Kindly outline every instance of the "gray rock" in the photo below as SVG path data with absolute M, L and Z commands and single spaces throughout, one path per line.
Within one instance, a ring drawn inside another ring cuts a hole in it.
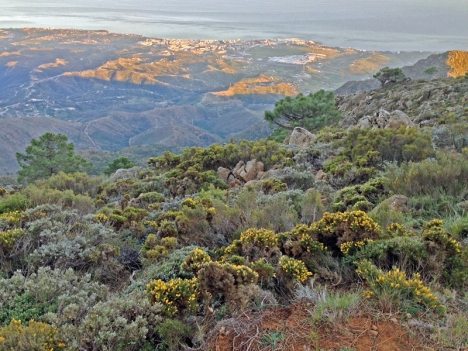
M 224 181 L 228 184 L 229 184 L 229 179 L 230 177 L 233 178 L 231 171 L 229 169 L 221 167 L 219 167 L 217 173 L 218 177 Z
M 401 212 L 405 212 L 407 209 L 407 203 L 408 199 L 406 196 L 402 195 L 394 195 L 389 198 L 383 201 L 377 206 L 372 210 L 372 213 L 378 212 L 383 206 L 388 206 L 389 210 L 394 211 Z
M 390 117 L 385 128 L 385 129 L 394 128 L 399 128 L 402 126 L 406 125 L 408 128 L 416 126 L 412 120 L 403 112 L 399 110 L 394 110 L 390 115 Z
M 295 127 L 291 135 L 289 141 L 290 146 L 306 147 L 310 146 L 316 139 L 318 137 L 314 134 L 305 129 L 300 127 Z
M 320 180 L 324 180 L 325 179 L 327 175 L 323 170 L 319 170 L 316 174 L 315 176 L 315 180 L 320 181 Z

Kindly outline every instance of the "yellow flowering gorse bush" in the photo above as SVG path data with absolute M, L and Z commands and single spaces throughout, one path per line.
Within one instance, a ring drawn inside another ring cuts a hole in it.
M 347 242 L 340 245 L 340 249 L 342 253 L 346 256 L 362 248 L 367 244 L 374 241 L 374 240 L 369 239 L 365 239 L 360 241 L 354 242 Z
M 17 226 L 20 224 L 22 213 L 19 211 L 14 211 L 12 212 L 4 213 L 0 215 L 0 221 L 4 221 L 10 226 Z
M 10 229 L 5 231 L 1 231 L 0 234 L 0 245 L 5 248 L 12 248 L 16 240 L 25 234 L 25 232 L 21 229 L 16 228 L 14 229 Z
M 45 351 L 56 351 L 63 350 L 66 345 L 60 339 L 58 335 L 57 329 L 48 324 L 30 320 L 27 326 L 22 324 L 21 320 L 12 319 L 9 325 L 0 328 L 0 349 L 4 351 L 30 350 Z
M 312 276 L 312 273 L 308 271 L 305 265 L 302 261 L 291 258 L 287 256 L 282 256 L 278 264 L 285 273 L 293 278 L 298 280 L 303 283 L 308 280 L 309 277 Z
M 167 316 L 171 317 L 178 313 L 181 313 L 187 310 L 193 313 L 196 312 L 199 306 L 198 302 L 200 295 L 198 279 L 197 278 L 187 279 L 178 278 L 165 283 L 163 280 L 154 280 L 147 284 L 146 290 L 150 297 L 150 301 L 153 303 L 159 303 L 162 305 L 163 311 Z
M 450 236 L 443 228 L 443 221 L 439 219 L 433 219 L 425 225 L 422 235 L 423 240 L 427 241 L 431 241 L 443 246 L 448 251 L 455 254 L 460 254 L 462 250 L 460 243 L 455 239 Z
M 365 260 L 359 263 L 356 272 L 363 278 L 369 282 L 369 287 L 364 293 L 365 298 L 377 298 L 384 294 L 393 295 L 396 301 L 399 302 L 404 299 L 411 299 L 424 306 L 442 313 L 444 308 L 440 301 L 422 281 L 419 274 L 414 274 L 412 278 L 408 278 L 405 272 L 401 271 L 396 267 L 387 272 L 380 270 L 369 261 Z
M 186 272 L 190 272 L 196 274 L 203 265 L 207 263 L 212 261 L 209 255 L 204 251 L 199 248 L 195 248 L 185 259 L 181 265 L 181 269 Z
M 102 213 L 97 213 L 93 218 L 94 222 L 101 223 L 105 223 L 109 221 L 109 217 L 106 215 Z
M 338 227 L 346 225 L 351 230 L 355 232 L 360 232 L 372 234 L 377 233 L 380 229 L 379 225 L 374 221 L 363 211 L 358 211 L 331 213 L 325 213 L 320 221 L 316 222 L 311 226 L 311 230 L 313 233 L 322 232 L 327 232 L 329 233 L 334 232 L 338 229 L 345 229 Z
M 402 225 L 398 223 L 393 223 L 386 228 L 386 230 L 392 237 L 396 236 L 401 237 L 409 237 L 414 235 L 414 233 L 412 231 L 408 230 Z
M 240 242 L 244 245 L 252 244 L 255 245 L 260 245 L 264 247 L 275 247 L 278 243 L 278 239 L 276 234 L 272 230 L 262 229 L 249 229 L 241 233 Z

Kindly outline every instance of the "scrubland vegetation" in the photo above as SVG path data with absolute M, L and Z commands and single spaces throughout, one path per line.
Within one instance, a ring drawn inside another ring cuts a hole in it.
M 163 156 L 149 159 L 147 168 L 121 169 L 108 176 L 91 177 L 85 173 L 59 173 L 16 187 L 0 188 L 0 350 L 217 350 L 217 336 L 236 332 L 237 318 L 254 317 L 243 322 L 244 327 L 256 320 L 255 316 L 271 309 L 301 305 L 310 345 L 319 345 L 321 327 L 332 328 L 353 318 L 365 316 L 374 320 L 398 324 L 422 346 L 435 350 L 462 350 L 468 346 L 468 149 L 434 148 L 431 128 L 411 128 L 345 131 L 335 126 L 321 128 L 310 147 L 287 147 L 272 140 L 242 141 L 202 148 L 186 148 L 180 156 L 167 152 Z M 231 346 L 243 350 L 287 350 L 294 335 L 281 328 L 262 329 L 258 327 L 242 346 L 233 341 Z M 268 177 L 231 188 L 216 174 L 219 167 L 233 169 L 239 161 L 247 162 L 254 159 L 263 163 Z M 322 349 L 355 350 L 353 343 Z M 397 207 L 391 199 L 394 194 L 407 199 Z M 315 177 L 318 171 L 326 172 L 322 177 Z

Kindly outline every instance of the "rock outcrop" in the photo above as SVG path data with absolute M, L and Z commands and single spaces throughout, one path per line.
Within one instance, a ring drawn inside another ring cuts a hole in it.
M 219 178 L 226 182 L 229 186 L 234 187 L 244 185 L 248 183 L 252 184 L 254 181 L 261 180 L 268 178 L 268 172 L 265 172 L 264 165 L 261 161 L 257 161 L 256 158 L 245 163 L 244 161 L 239 161 L 235 167 L 231 170 L 223 167 L 219 167 L 217 173 Z
M 353 128 L 372 128 L 376 129 L 385 128 L 397 128 L 403 125 L 410 127 L 417 126 L 422 127 L 431 126 L 437 126 L 441 117 L 445 115 L 465 116 L 466 112 L 464 107 L 468 102 L 468 87 L 465 80 L 444 79 L 440 80 L 410 81 L 400 83 L 390 88 L 381 89 L 344 96 L 336 96 L 336 104 L 343 117 L 340 123 L 341 127 L 346 129 Z
M 389 112 L 381 108 L 378 113 L 373 116 L 365 116 L 358 120 L 356 124 L 354 125 L 348 121 L 345 123 L 349 124 L 349 129 L 357 128 L 362 129 L 370 128 L 374 130 L 379 129 L 387 129 L 392 128 L 396 129 L 402 126 L 411 127 L 416 127 L 416 124 L 403 112 L 399 110 L 396 110 L 392 112 Z
M 402 195 L 394 195 L 389 198 L 384 200 L 370 212 L 375 213 L 379 211 L 382 207 L 387 206 L 390 211 L 403 212 L 407 211 L 407 203 L 408 199 L 406 196 Z
M 316 135 L 303 128 L 299 127 L 295 127 L 292 133 L 287 140 L 287 143 L 289 146 L 306 147 L 310 146 L 316 139 L 317 137 Z

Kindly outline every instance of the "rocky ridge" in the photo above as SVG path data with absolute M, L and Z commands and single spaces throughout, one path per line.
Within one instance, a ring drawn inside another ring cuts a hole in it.
M 441 125 L 453 120 L 465 121 L 468 117 L 468 111 L 466 107 L 468 102 L 468 80 L 461 78 L 455 80 L 448 78 L 433 80 L 409 80 L 386 88 L 344 96 L 337 96 L 336 103 L 343 116 L 340 126 L 346 128 L 397 128 L 403 125 L 422 127 Z

